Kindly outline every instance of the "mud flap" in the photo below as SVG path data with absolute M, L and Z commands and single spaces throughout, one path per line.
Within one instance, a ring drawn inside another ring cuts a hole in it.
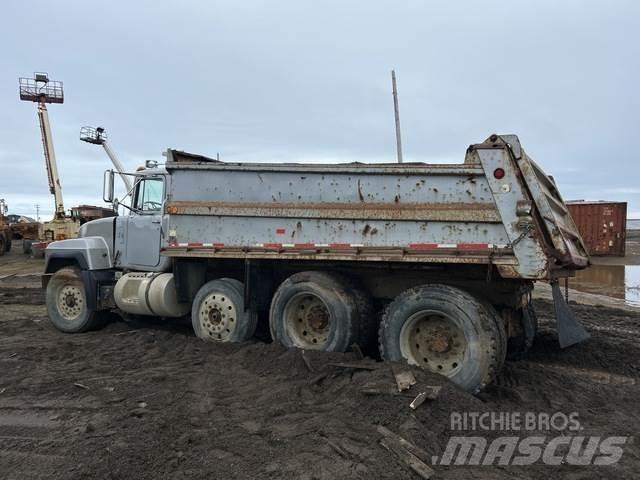
M 561 348 L 566 348 L 570 346 L 581 342 L 590 338 L 590 336 L 576 318 L 564 299 L 558 282 L 551 282 L 552 288 L 552 292 L 556 316 L 557 328 L 559 344 Z

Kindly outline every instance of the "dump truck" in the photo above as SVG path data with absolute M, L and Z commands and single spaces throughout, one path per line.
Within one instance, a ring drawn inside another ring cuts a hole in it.
M 565 348 L 589 337 L 568 307 L 559 282 L 589 265 L 589 257 L 554 180 L 524 152 L 516 135 L 492 135 L 484 142 L 470 146 L 461 164 L 391 163 L 302 164 L 288 163 L 230 163 L 171 149 L 167 151 L 165 165 L 150 164 L 135 173 L 130 206 L 113 198 L 114 171 L 105 172 L 104 200 L 125 206 L 129 214 L 87 222 L 80 229 L 79 238 L 54 242 L 47 246 L 44 281 L 49 320 L 62 332 L 81 332 L 102 326 L 106 312 L 173 318 L 190 318 L 196 335 L 209 342 L 243 342 L 252 338 L 260 321 L 272 340 L 288 347 L 329 351 L 362 350 L 383 360 L 406 362 L 442 374 L 469 391 L 478 391 L 496 378 L 507 356 L 519 357 L 530 347 L 538 327 L 530 296 L 536 280 L 551 283 L 560 345 Z

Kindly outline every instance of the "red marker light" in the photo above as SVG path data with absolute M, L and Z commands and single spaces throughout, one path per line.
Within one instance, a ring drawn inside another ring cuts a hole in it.
M 494 170 L 493 174 L 495 178 L 499 180 L 505 177 L 505 173 L 504 169 L 500 168 L 498 168 Z

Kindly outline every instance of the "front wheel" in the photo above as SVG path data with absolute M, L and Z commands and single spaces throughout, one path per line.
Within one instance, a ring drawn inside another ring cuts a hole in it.
M 81 278 L 79 269 L 72 267 L 67 267 L 55 272 L 49 282 L 46 289 L 46 303 L 50 321 L 59 330 L 66 333 L 78 333 L 96 329 L 104 324 L 107 312 L 90 310 L 87 305 L 85 288 Z
M 463 290 L 445 285 L 424 285 L 407 290 L 394 299 L 385 310 L 379 332 L 379 346 L 382 359 L 394 361 L 403 359 L 410 363 L 443 375 L 466 390 L 476 392 L 491 382 L 503 366 L 506 350 L 506 336 L 503 323 L 495 310 Z

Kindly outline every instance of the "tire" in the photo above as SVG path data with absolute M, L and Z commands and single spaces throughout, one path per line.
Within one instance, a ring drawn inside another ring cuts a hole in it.
M 371 297 L 368 292 L 352 281 L 349 285 L 349 290 L 353 295 L 356 305 L 358 313 L 358 337 L 356 342 L 365 353 L 375 355 L 377 340 L 377 334 L 379 326 L 379 316 L 376 314 Z
M 6 239 L 6 251 L 7 253 L 11 251 L 12 245 L 12 236 L 9 234 L 7 234 Z
M 507 344 L 507 358 L 511 360 L 517 360 L 523 358 L 532 346 L 538 331 L 538 319 L 533 305 L 530 301 L 527 305 L 518 311 L 520 319 L 520 327 L 517 335 L 510 337 Z
M 23 254 L 29 255 L 33 253 L 32 244 L 33 242 L 30 240 L 23 239 L 22 247 L 23 249 Z
M 344 277 L 326 272 L 309 271 L 294 274 L 285 280 L 278 288 L 272 300 L 269 319 L 271 335 L 274 340 L 289 348 L 295 347 L 305 349 L 338 352 L 346 352 L 353 344 L 358 342 L 361 320 L 358 308 L 358 300 Z
M 257 324 L 257 312 L 245 310 L 244 299 L 244 285 L 238 280 L 227 278 L 223 278 L 207 282 L 200 288 L 193 302 L 191 315 L 193 328 L 197 337 L 203 340 L 218 343 L 243 342 L 253 337 Z
M 108 312 L 89 310 L 87 306 L 85 289 L 80 274 L 80 270 L 74 267 L 66 267 L 55 272 L 48 283 L 46 290 L 46 303 L 50 321 L 58 330 L 67 333 L 79 333 L 96 329 L 104 325 Z
M 400 294 L 385 309 L 379 331 L 379 347 L 381 356 L 384 360 L 395 361 L 404 360 L 410 363 L 446 376 L 465 390 L 476 393 L 489 384 L 503 367 L 506 353 L 506 334 L 502 320 L 494 308 L 459 288 L 435 284 L 412 288 Z
M 3 256 L 7 250 L 6 249 L 6 241 L 4 235 L 0 233 L 0 256 Z

